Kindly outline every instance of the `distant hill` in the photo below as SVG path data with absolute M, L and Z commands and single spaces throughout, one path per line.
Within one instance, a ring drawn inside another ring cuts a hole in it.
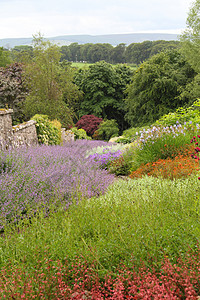
M 48 40 L 61 46 L 64 45 L 68 45 L 75 42 L 79 44 L 92 43 L 108 43 L 115 46 L 121 43 L 128 45 L 132 43 L 138 43 L 149 40 L 149 41 L 164 40 L 168 41 L 173 40 L 178 40 L 178 34 L 156 33 L 132 33 L 128 34 L 119 34 L 97 35 L 68 35 L 45 38 Z M 32 38 L 10 38 L 6 39 L 0 39 L 0 46 L 7 48 L 12 48 L 16 46 L 26 45 L 30 45 L 32 41 Z

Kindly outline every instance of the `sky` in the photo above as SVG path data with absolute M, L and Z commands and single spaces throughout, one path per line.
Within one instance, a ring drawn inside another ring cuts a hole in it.
M 171 33 L 181 33 L 186 27 L 186 21 L 189 9 L 193 1 L 189 0 L 0 0 L 0 10 L 1 14 L 0 21 L 0 39 L 7 38 L 14 38 L 31 37 L 39 32 L 45 37 L 52 37 L 64 35 L 72 35 L 87 34 L 91 35 L 112 34 L 144 32 Z

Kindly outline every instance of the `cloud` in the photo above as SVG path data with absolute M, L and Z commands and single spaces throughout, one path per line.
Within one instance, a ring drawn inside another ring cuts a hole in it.
M 72 34 L 97 34 L 124 33 L 162 31 L 178 31 L 185 27 L 187 15 L 191 1 L 189 0 L 135 0 L 74 0 L 70 1 L 62 0 L 1 0 L 0 7 L 1 12 L 0 25 L 1 31 L 0 38 L 17 37 L 30 37 L 39 31 L 48 37 L 57 35 Z

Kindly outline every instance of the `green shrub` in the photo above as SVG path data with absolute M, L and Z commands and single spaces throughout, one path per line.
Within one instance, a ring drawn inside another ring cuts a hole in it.
M 151 127 L 149 126 L 146 126 L 142 127 L 133 127 L 128 129 L 124 131 L 123 132 L 123 136 L 128 139 L 131 139 L 133 141 L 138 138 L 138 133 Z
M 167 114 L 163 116 L 158 120 L 155 123 L 155 125 L 160 125 L 169 126 L 175 124 L 175 123 L 186 124 L 192 121 L 192 123 L 196 123 L 200 124 L 200 99 L 193 103 L 193 105 L 188 108 L 181 108 L 183 107 L 178 108 L 175 112 Z
M 119 132 L 119 129 L 116 120 L 112 119 L 113 120 L 106 120 L 100 123 L 98 130 L 96 132 L 95 137 L 97 133 L 97 135 L 99 139 L 109 141 L 110 139 L 110 138 L 118 136 Z
M 135 150 L 136 146 L 135 143 L 131 143 L 127 145 L 124 145 L 123 149 L 122 154 L 119 158 L 117 158 L 111 162 L 108 169 L 109 173 L 115 174 L 117 176 L 122 175 L 126 176 L 130 174 L 132 170 L 133 160 Z
M 56 127 L 49 119 L 47 115 L 42 115 L 36 114 L 32 119 L 36 121 L 36 129 L 38 138 L 38 142 L 41 144 L 52 145 L 59 145 L 61 141 L 60 134 L 60 132 L 56 124 Z
M 88 136 L 85 130 L 81 128 L 81 129 L 76 128 L 78 127 L 74 127 L 70 129 L 74 134 L 75 141 L 77 139 L 85 139 L 89 140 L 92 138 Z
M 60 140 L 59 144 L 61 144 L 62 140 L 62 132 L 61 134 L 62 124 L 60 122 L 60 120 L 59 122 L 56 118 L 55 120 L 51 121 L 50 121 L 52 125 L 53 123 L 53 127 L 54 125 L 59 131 L 59 142 Z
M 122 137 L 124 136 L 120 137 L 115 141 L 117 143 L 128 144 L 132 142 L 132 138 L 128 137 Z
M 136 147 L 133 160 L 134 160 L 133 167 L 134 171 L 142 165 L 151 162 L 161 159 L 173 158 L 186 149 L 190 143 L 191 137 L 194 131 L 194 129 L 187 126 L 175 125 L 168 127 L 153 127 L 145 132 L 145 131 L 141 133 L 140 137 L 138 139 L 138 147 Z

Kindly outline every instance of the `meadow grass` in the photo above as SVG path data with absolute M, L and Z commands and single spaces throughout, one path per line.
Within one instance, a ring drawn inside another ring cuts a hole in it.
M 92 63 L 78 62 L 72 62 L 71 66 L 74 67 L 78 68 L 79 69 L 87 69 L 91 64 L 92 66 Z
M 7 265 L 9 261 L 18 266 L 23 261 L 29 271 L 33 270 L 38 260 L 43 260 L 47 250 L 50 259 L 64 261 L 66 257 L 72 263 L 76 255 L 88 261 L 95 261 L 98 272 L 103 275 L 109 271 L 114 272 L 122 260 L 127 266 L 134 260 L 136 266 L 141 267 L 141 260 L 149 267 L 158 266 L 166 254 L 174 264 L 179 256 L 184 257 L 189 248 L 196 250 L 200 236 L 200 188 L 198 179 L 194 176 L 184 180 L 176 180 L 172 181 L 149 177 L 136 180 L 118 180 L 110 187 L 104 196 L 81 200 L 78 205 L 72 204 L 66 212 L 61 208 L 55 212 L 49 213 L 48 219 L 41 213 L 29 220 L 24 220 L 17 224 L 11 224 L 6 227 L 4 233 L 0 238 L 0 267 Z M 34 255 L 39 252 L 39 257 Z

